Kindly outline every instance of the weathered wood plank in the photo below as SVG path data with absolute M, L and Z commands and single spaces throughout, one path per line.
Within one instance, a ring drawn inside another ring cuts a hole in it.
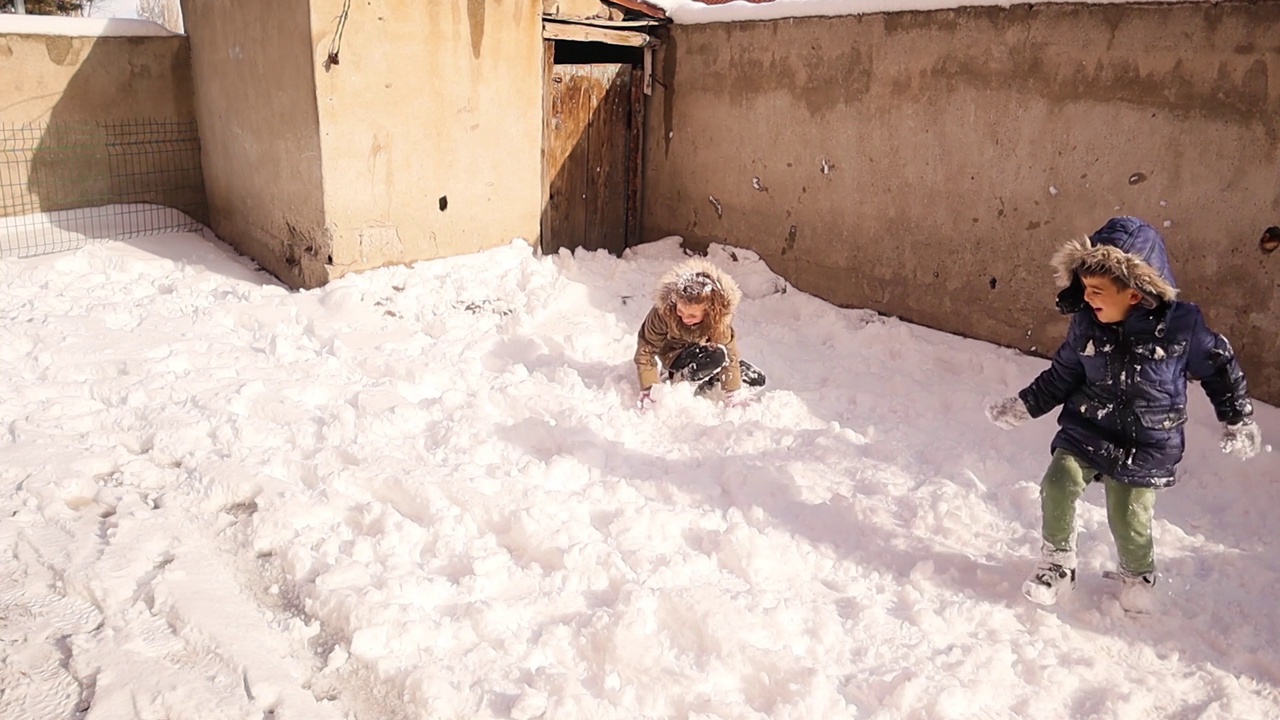
M 582 25 L 610 29 L 630 30 L 642 32 L 662 27 L 669 24 L 661 20 L 653 19 L 612 20 L 599 18 L 573 18 L 561 16 L 543 18 L 545 22 L 552 22 Z M 651 41 L 655 42 L 659 39 L 654 36 Z
M 552 108 L 552 75 L 554 68 L 555 43 L 551 41 L 544 41 L 543 46 L 542 89 L 542 119 L 543 125 L 541 159 L 542 208 L 541 212 L 539 246 L 543 253 L 553 252 L 549 245 L 552 230 L 550 220 L 550 203 L 551 183 L 564 158 L 554 157 L 554 147 L 552 136 L 555 115 Z
M 644 0 L 610 0 L 615 4 L 641 13 L 657 19 L 668 19 L 668 17 L 663 9 L 658 6 Z
M 631 70 L 630 102 L 627 135 L 629 148 L 627 161 L 629 166 L 626 206 L 626 247 L 638 245 L 641 241 L 641 229 L 640 225 L 643 179 L 643 137 L 645 102 L 648 91 L 647 85 L 648 71 L 647 67 L 638 67 Z
M 573 65 L 554 66 L 551 79 L 551 113 L 548 119 L 547 151 L 550 180 L 546 211 L 548 228 L 543 244 L 544 252 L 554 253 L 561 247 L 573 248 L 582 244 L 586 230 L 587 166 L 587 145 L 584 137 L 592 112 L 590 86 L 591 78 L 575 71 Z
M 619 255 L 626 248 L 628 180 L 630 175 L 628 161 L 630 147 L 628 135 L 631 100 L 631 65 L 595 64 L 589 66 L 595 108 L 588 131 L 588 196 L 585 247 L 592 250 L 603 249 Z
M 543 38 L 549 40 L 559 40 L 585 42 L 594 42 L 635 47 L 643 47 L 651 43 L 651 37 L 645 33 L 592 26 L 574 23 L 564 23 L 547 20 L 543 22 Z

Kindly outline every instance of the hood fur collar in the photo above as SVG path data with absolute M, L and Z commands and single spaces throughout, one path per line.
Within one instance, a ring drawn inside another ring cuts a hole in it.
M 1110 275 L 1143 294 L 1147 306 L 1152 307 L 1162 302 L 1172 302 L 1177 298 L 1178 290 L 1150 265 L 1142 259 L 1110 245 L 1100 244 L 1095 245 L 1086 235 L 1069 241 L 1053 256 L 1052 264 L 1059 287 L 1067 288 L 1084 268 L 1093 273 Z
M 708 303 L 708 318 L 715 329 L 727 329 L 731 323 L 733 314 L 741 299 L 743 293 L 732 277 L 705 259 L 692 258 L 670 269 L 660 279 L 655 299 L 660 310 L 672 324 L 679 319 L 676 314 L 676 298 L 692 292 L 705 295 Z

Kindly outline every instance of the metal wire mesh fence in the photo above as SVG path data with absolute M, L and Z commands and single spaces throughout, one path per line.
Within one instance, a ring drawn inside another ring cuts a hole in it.
M 0 124 L 0 257 L 25 257 L 73 249 L 92 242 L 171 232 L 199 230 L 207 221 L 207 205 L 201 170 L 199 140 L 195 121 L 132 120 L 115 122 L 75 123 Z

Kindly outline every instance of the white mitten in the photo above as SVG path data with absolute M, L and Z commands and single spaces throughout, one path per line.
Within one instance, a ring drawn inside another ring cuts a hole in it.
M 989 420 L 1004 429 L 1012 429 L 1032 419 L 1024 402 L 1018 396 L 1012 396 L 990 403 L 986 409 L 986 414 Z
M 1232 424 L 1224 424 L 1220 445 L 1224 453 L 1232 454 L 1245 461 L 1257 454 L 1261 445 L 1261 435 L 1260 430 L 1256 423 L 1248 418 L 1238 423 Z

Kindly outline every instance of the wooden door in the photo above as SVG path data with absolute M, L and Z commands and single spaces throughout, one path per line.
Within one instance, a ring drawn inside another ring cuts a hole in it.
M 562 248 L 604 249 L 619 255 L 635 238 L 638 217 L 640 104 L 643 99 L 635 66 L 615 63 L 553 64 L 548 51 L 544 124 L 542 250 L 548 255 Z

